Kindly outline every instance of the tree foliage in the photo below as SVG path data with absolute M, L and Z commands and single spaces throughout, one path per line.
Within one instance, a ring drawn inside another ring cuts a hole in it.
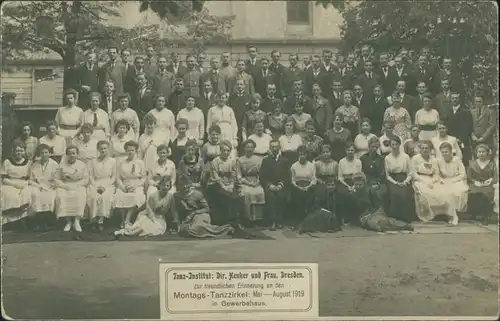
M 344 20 L 342 27 L 342 45 L 344 50 L 350 50 L 363 43 L 373 44 L 377 51 L 395 52 L 404 47 L 418 52 L 423 46 L 428 46 L 435 57 L 440 58 L 447 56 L 451 57 L 465 77 L 465 82 L 470 93 L 479 87 L 490 92 L 496 97 L 498 84 L 498 22 L 497 8 L 493 2 L 485 1 L 457 1 L 452 3 L 443 0 L 433 1 L 345 1 L 343 5 L 338 6 L 338 1 L 323 0 L 318 2 L 326 6 L 333 5 L 342 12 Z

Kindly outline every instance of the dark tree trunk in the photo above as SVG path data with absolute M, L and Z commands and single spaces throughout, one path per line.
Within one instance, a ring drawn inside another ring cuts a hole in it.
M 71 10 L 71 14 L 68 16 L 72 18 L 66 21 L 66 28 L 67 34 L 66 43 L 65 54 L 63 58 L 65 70 L 64 71 L 64 77 L 63 86 L 64 90 L 72 88 L 76 85 L 76 45 L 78 34 L 78 22 L 74 20 L 78 19 L 78 17 L 81 11 L 81 1 L 74 1 Z

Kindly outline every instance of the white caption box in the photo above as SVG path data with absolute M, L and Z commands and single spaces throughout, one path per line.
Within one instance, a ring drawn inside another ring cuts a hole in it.
M 276 319 L 309 318 L 318 316 L 318 271 L 317 264 L 300 264 L 294 263 L 286 264 L 280 263 L 274 264 L 178 264 L 160 263 L 159 276 L 161 319 L 165 320 L 196 319 L 210 320 L 232 319 Z

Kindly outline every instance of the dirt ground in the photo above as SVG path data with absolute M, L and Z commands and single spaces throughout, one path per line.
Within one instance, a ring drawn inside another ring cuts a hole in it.
M 187 262 L 319 262 L 320 316 L 495 316 L 498 310 L 498 235 L 494 231 L 480 233 L 385 235 L 374 235 L 368 237 L 279 239 L 268 241 L 230 240 L 178 242 L 85 242 L 32 243 L 4 245 L 3 250 L 7 256 L 3 272 L 3 302 L 6 314 L 15 319 L 107 319 L 139 319 L 159 317 L 158 276 L 158 261 Z

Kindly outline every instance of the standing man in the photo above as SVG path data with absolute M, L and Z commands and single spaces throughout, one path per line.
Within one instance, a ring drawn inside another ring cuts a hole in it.
M 155 56 L 155 50 L 153 46 L 148 46 L 146 52 L 146 57 L 144 61 L 144 67 L 146 75 L 149 79 L 150 78 L 157 72 L 158 68 L 157 64 L 157 60 Z
M 249 60 L 245 61 L 246 67 L 246 73 L 247 73 L 253 77 L 261 70 L 260 62 L 258 56 L 258 51 L 256 47 L 252 45 L 247 48 L 248 52 Z
M 288 115 L 292 115 L 295 111 L 295 106 L 299 104 L 300 105 L 304 106 L 304 112 L 309 114 L 313 113 L 312 101 L 310 97 L 306 96 L 303 89 L 303 82 L 300 78 L 293 81 L 293 93 L 284 103 L 283 112 Z
M 440 114 L 441 120 L 445 116 L 448 111 L 451 110 L 451 92 L 450 88 L 449 81 L 448 79 L 442 79 L 441 82 L 441 90 L 436 96 L 434 100 L 434 103 L 437 109 Z
M 484 101 L 482 95 L 476 94 L 474 98 L 474 107 L 471 111 L 472 118 L 473 124 L 472 143 L 474 147 L 481 143 L 486 144 L 493 150 L 493 155 L 495 155 L 494 136 L 495 130 L 496 132 L 497 121 L 495 113 L 493 109 L 486 106 L 484 106 Z
M 117 94 L 115 93 L 114 84 L 111 80 L 108 80 L 105 85 L 104 88 L 104 92 L 103 96 L 101 100 L 101 104 L 100 108 L 107 112 L 108 115 L 110 115 L 116 110 L 119 108 L 119 103 L 117 98 Z
M 305 71 L 311 68 L 312 64 L 312 56 L 310 55 L 308 56 L 304 56 L 303 61 L 303 71 Z
M 390 94 L 393 93 L 398 79 L 398 75 L 394 66 L 389 66 L 389 58 L 388 54 L 384 52 L 379 55 L 379 66 L 377 72 L 380 77 L 380 83 L 383 89 L 384 93 Z
M 176 79 L 174 90 L 171 94 L 168 100 L 168 108 L 171 110 L 175 117 L 177 117 L 177 113 L 183 108 L 185 107 L 187 96 L 184 86 L 184 80 L 183 78 L 180 78 Z
M 226 79 L 226 88 L 228 88 L 228 84 L 227 82 L 228 80 L 236 75 L 237 71 L 232 65 L 231 62 L 231 56 L 229 52 L 223 52 L 221 55 L 221 64 L 220 71 L 222 74 Z
M 471 142 L 472 135 L 474 131 L 473 120 L 471 112 L 467 106 L 463 105 L 459 93 L 452 91 L 451 98 L 451 109 L 448 110 L 442 118 L 447 124 L 448 130 L 448 134 L 457 138 L 463 155 L 463 163 L 467 166 L 472 155 Z
M 198 98 L 200 93 L 200 83 L 201 73 L 196 67 L 196 59 L 194 55 L 188 55 L 186 58 L 186 63 L 187 69 L 183 77 L 184 81 L 184 85 L 187 91 L 188 95 Z
M 76 89 L 79 93 L 78 102 L 78 106 L 84 110 L 90 107 L 90 92 L 98 91 L 99 81 L 99 75 L 97 63 L 97 55 L 93 52 L 89 52 L 86 56 L 86 61 L 77 68 L 76 73 L 77 77 L 76 82 Z
M 364 73 L 359 76 L 356 82 L 361 85 L 362 88 L 365 96 L 369 96 L 373 93 L 373 89 L 375 85 L 380 84 L 381 80 L 379 75 L 374 73 L 373 62 L 369 60 L 363 62 L 364 68 Z
M 284 89 L 284 82 L 285 72 L 286 68 L 280 63 L 281 53 L 276 50 L 272 50 L 271 55 L 272 62 L 269 66 L 269 68 L 274 74 L 274 82 L 276 85 L 278 98 L 282 98 L 285 96 Z
M 136 88 L 135 83 L 135 76 L 136 78 L 135 70 L 134 66 L 131 61 L 131 54 L 130 50 L 126 49 L 122 49 L 121 52 L 121 57 L 123 65 L 123 80 L 124 92 L 130 93 L 134 93 L 134 88 Z
M 118 59 L 118 48 L 113 46 L 108 48 L 108 53 L 109 61 L 107 62 L 101 67 L 100 72 L 99 83 L 102 91 L 104 90 L 104 86 L 107 81 L 110 80 L 115 84 L 115 91 L 119 94 L 124 93 L 123 78 L 123 67 L 122 63 Z
M 318 55 L 314 55 L 312 61 L 312 67 L 304 72 L 304 90 L 307 96 L 312 96 L 312 86 L 315 82 L 319 84 L 323 92 L 327 92 L 331 86 L 329 86 L 329 75 L 326 71 L 321 68 L 321 57 Z
M 152 81 L 152 90 L 157 94 L 162 94 L 167 100 L 173 90 L 175 82 L 175 75 L 167 70 L 167 59 L 161 55 L 158 59 L 158 65 L 159 69 L 158 69 L 153 77 Z
M 168 65 L 167 70 L 172 73 L 177 77 L 175 78 L 182 78 L 187 70 L 187 68 L 180 63 L 179 60 L 179 54 L 175 52 L 171 52 L 171 63 Z
M 459 93 L 463 93 L 463 87 L 462 76 L 459 70 L 454 70 L 453 65 L 452 59 L 448 57 L 444 57 L 442 64 L 442 68 L 437 74 L 435 78 L 435 85 L 437 89 L 441 83 L 442 79 L 448 79 L 451 90 Z
M 412 72 L 410 78 L 414 84 L 409 84 L 409 86 L 413 86 L 414 89 L 412 90 L 413 94 L 417 94 L 416 90 L 419 83 L 423 81 L 428 89 L 432 88 L 432 91 L 434 91 L 433 84 L 434 86 L 433 79 L 433 75 L 431 71 L 428 66 L 427 58 L 420 54 L 416 68 Z
M 226 88 L 227 76 L 222 73 L 220 69 L 219 63 L 219 59 L 217 57 L 213 57 L 210 61 L 211 68 L 201 75 L 200 86 L 201 86 L 200 91 L 203 92 L 204 85 L 205 81 L 209 80 L 212 85 L 212 89 L 214 93 L 225 93 L 227 92 Z
M 231 95 L 231 93 L 236 93 L 237 89 L 236 82 L 237 80 L 241 79 L 244 81 L 245 87 L 245 92 L 251 95 L 255 92 L 254 85 L 254 80 L 252 76 L 245 71 L 246 69 L 246 65 L 244 60 L 241 59 L 237 61 L 236 66 L 237 71 L 235 75 L 231 78 L 228 81 L 229 86 L 228 87 L 228 91 Z
M 206 54 L 202 52 L 200 52 L 197 56 L 197 67 L 198 71 L 203 74 L 204 73 L 208 71 L 204 66 L 206 58 Z
M 260 62 L 261 70 L 253 74 L 255 87 L 255 92 L 260 94 L 261 97 L 265 97 L 266 93 L 267 86 L 270 84 L 275 84 L 276 79 L 276 75 L 270 70 L 269 65 L 269 60 L 265 57 L 261 57 Z
M 289 57 L 289 67 L 285 69 L 285 75 L 283 81 L 283 91 L 286 98 L 293 96 L 293 85 L 294 81 L 298 79 L 302 79 L 303 71 L 298 65 L 299 58 L 297 54 L 291 54 Z
M 138 90 L 135 95 L 134 105 L 134 109 L 137 113 L 140 120 L 142 120 L 145 115 L 151 110 L 153 109 L 154 103 L 154 94 L 148 86 L 148 81 L 146 73 L 138 73 L 137 78 Z

